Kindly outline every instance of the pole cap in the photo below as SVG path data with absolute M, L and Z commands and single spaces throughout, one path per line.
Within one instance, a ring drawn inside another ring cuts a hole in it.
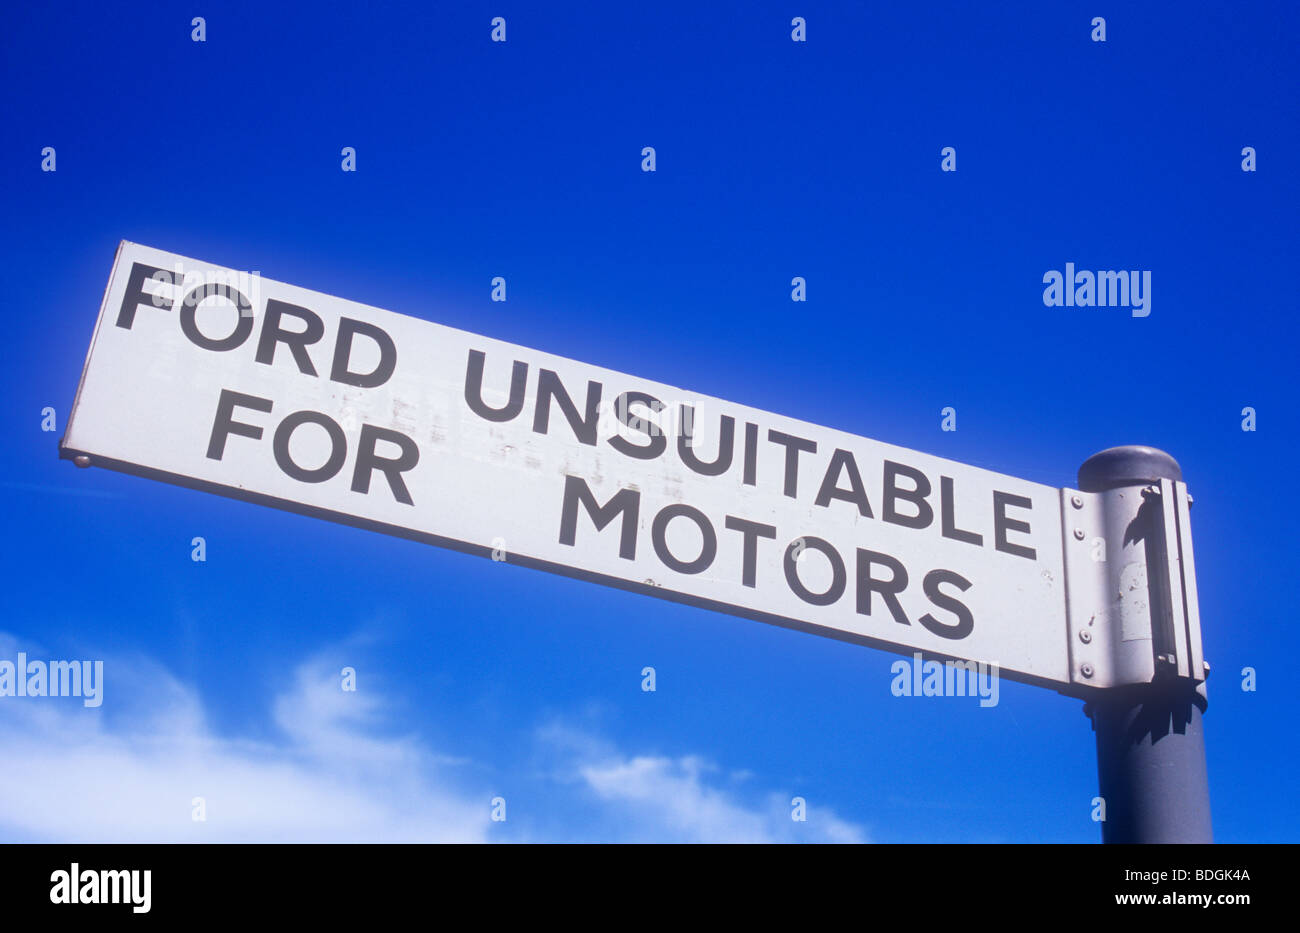
M 1162 479 L 1181 481 L 1183 477 L 1180 466 L 1170 454 L 1152 447 L 1139 445 L 1127 445 L 1107 449 L 1093 455 L 1081 465 L 1078 471 L 1078 483 L 1080 490 L 1087 492 L 1098 492 L 1122 486 L 1142 485 Z

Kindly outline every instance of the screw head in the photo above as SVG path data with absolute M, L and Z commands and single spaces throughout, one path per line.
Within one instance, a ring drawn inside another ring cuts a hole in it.
M 1086 678 L 1091 678 L 1094 672 L 1093 665 L 1086 663 L 1080 667 L 1081 674 Z
M 1074 508 L 1079 509 L 1083 508 L 1083 501 L 1081 496 L 1077 495 L 1073 495 L 1071 498 L 1071 503 Z
M 1073 532 L 1074 539 L 1081 541 L 1084 539 L 1085 535 L 1084 531 L 1080 528 L 1076 528 Z
M 1091 633 L 1087 630 L 1083 630 L 1079 632 L 1079 637 L 1082 642 L 1086 644 L 1091 642 L 1092 638 Z

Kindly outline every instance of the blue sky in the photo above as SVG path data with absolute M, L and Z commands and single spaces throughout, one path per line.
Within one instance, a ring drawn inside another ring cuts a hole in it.
M 1079 700 L 1004 681 L 998 706 L 890 695 L 892 655 L 101 470 L 79 471 L 56 455 L 117 243 L 122 238 L 1055 486 L 1073 485 L 1078 464 L 1102 447 L 1145 442 L 1175 455 L 1197 500 L 1193 518 L 1211 699 L 1205 723 L 1216 839 L 1229 842 L 1295 841 L 1293 698 L 1295 522 L 1285 491 L 1296 458 L 1297 84 L 1295 4 L 802 4 L 691 4 L 320 5 L 293 10 L 260 4 L 27 5 L 10 11 L 3 35 L 3 253 L 6 258 L 3 600 L 0 653 L 105 659 L 105 705 L 1 699 L 0 839 L 334 839 L 928 841 L 1094 842 L 1095 749 Z M 1042 275 L 1067 264 L 1152 271 L 1151 316 L 1116 308 L 1045 308 Z M 337 691 L 341 666 L 358 669 L 357 694 Z M 807 278 L 808 302 L 790 302 L 791 277 Z M 491 17 L 507 18 L 507 42 L 489 41 Z M 509 280 L 509 301 L 489 301 L 495 275 Z M 807 799 L 808 821 L 790 821 L 790 797 Z M 341 147 L 356 147 L 357 172 L 340 171 Z M 657 172 L 641 172 L 641 147 L 656 147 Z M 807 19 L 807 43 L 789 39 L 794 15 Z M 206 17 L 206 43 L 190 41 L 193 15 Z M 957 172 L 940 172 L 942 147 L 956 148 Z M 194 535 L 207 539 L 207 562 L 190 561 Z M 1095 15 L 1107 17 L 1106 42 L 1089 40 Z M 957 409 L 958 431 L 940 431 L 943 407 Z M 657 668 L 657 692 L 639 689 L 645 665 Z M 208 821 L 191 820 L 191 797 L 206 798 Z M 1258 171 L 1241 171 L 1242 147 L 1256 148 Z M 1258 691 L 1240 689 L 1244 666 L 1258 670 Z M 44 407 L 57 410 L 58 432 L 40 430 Z M 1258 431 L 1241 431 L 1243 407 L 1256 408 Z M 506 822 L 489 819 L 494 796 L 507 800 Z M 40 171 L 45 146 L 56 148 L 57 171 Z

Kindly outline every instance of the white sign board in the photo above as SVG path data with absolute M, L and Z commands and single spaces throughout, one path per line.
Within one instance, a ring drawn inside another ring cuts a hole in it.
M 1001 671 L 1033 682 L 1069 683 L 1060 504 L 1056 489 L 127 242 L 119 248 L 60 455 L 199 488 L 873 646 L 1000 665 Z

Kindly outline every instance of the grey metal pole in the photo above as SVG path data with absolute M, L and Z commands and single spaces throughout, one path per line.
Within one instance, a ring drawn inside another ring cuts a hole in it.
M 1084 710 L 1091 719 L 1096 738 L 1100 795 L 1106 803 L 1102 829 L 1103 843 L 1209 843 L 1213 841 L 1202 720 L 1207 701 L 1203 683 L 1173 677 L 1157 678 L 1151 683 L 1105 689 L 1086 703 Z M 1182 480 L 1181 468 L 1168 453 L 1142 445 L 1107 449 L 1089 458 L 1078 470 L 1079 489 L 1088 493 L 1131 487 L 1137 499 L 1142 488 L 1161 479 Z

